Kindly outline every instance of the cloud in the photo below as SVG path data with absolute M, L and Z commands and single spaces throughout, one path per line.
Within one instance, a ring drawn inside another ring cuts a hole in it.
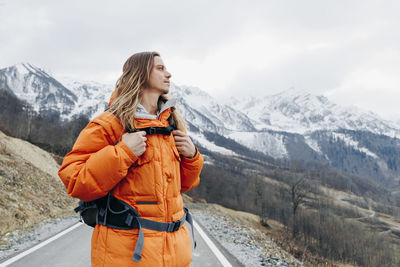
M 161 52 L 186 55 L 187 58 L 198 60 L 206 56 L 211 49 L 221 41 L 230 37 L 240 26 L 240 22 L 235 19 L 235 13 L 220 13 L 220 9 L 210 8 L 212 1 L 147 1 L 95 1 L 36 1 L 34 6 L 28 1 L 7 2 L 7 8 L 3 12 L 4 17 L 0 21 L 3 26 L 1 31 L 3 39 L 0 49 L 9 51 L 8 55 L 4 55 L 2 61 L 8 64 L 13 64 L 21 60 L 27 60 L 37 64 L 48 66 L 62 72 L 75 71 L 81 71 L 87 74 L 98 71 L 102 72 L 117 68 L 121 68 L 124 61 L 135 52 L 149 50 L 161 50 Z M 228 4 L 227 0 L 220 3 Z
M 354 92 L 354 96 L 370 90 L 370 94 L 363 95 L 365 104 L 382 97 L 381 104 L 374 109 L 387 109 L 390 105 L 383 103 L 385 99 L 392 99 L 393 90 L 399 86 L 398 76 L 400 45 L 400 37 L 397 33 L 400 23 L 398 13 L 400 1 L 323 1 L 315 0 L 295 1 L 244 1 L 212 0 L 196 1 L 192 0 L 134 1 L 120 0 L 112 1 L 76 0 L 62 1 L 38 0 L 34 2 L 28 0 L 8 1 L 0 5 L 0 51 L 0 63 L 2 68 L 25 60 L 56 74 L 67 75 L 82 79 L 92 79 L 101 82 L 114 83 L 120 74 L 124 62 L 132 54 L 139 51 L 155 50 L 161 53 L 175 83 L 197 86 L 214 95 L 243 94 L 262 95 L 279 92 L 292 86 L 320 94 L 328 92 L 343 104 L 343 92 Z M 382 93 L 377 99 L 377 91 Z

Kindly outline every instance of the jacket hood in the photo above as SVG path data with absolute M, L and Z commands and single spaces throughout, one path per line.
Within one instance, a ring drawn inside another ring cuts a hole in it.
M 108 105 L 108 107 L 110 107 L 112 103 L 115 99 L 115 93 L 116 95 L 115 91 L 116 90 L 114 90 L 111 95 Z

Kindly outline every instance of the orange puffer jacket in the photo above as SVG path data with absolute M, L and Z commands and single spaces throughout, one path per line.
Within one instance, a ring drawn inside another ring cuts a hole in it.
M 143 155 L 137 157 L 120 138 L 125 132 L 118 118 L 111 113 L 106 111 L 91 121 L 82 131 L 76 141 L 71 152 L 66 155 L 59 171 L 59 175 L 67 189 L 69 195 L 85 201 L 90 201 L 105 196 L 112 189 L 115 197 L 127 203 L 137 210 L 141 217 L 160 222 L 172 222 L 181 219 L 184 215 L 183 204 L 181 193 L 190 190 L 199 184 L 199 177 L 203 164 L 204 159 L 198 151 L 195 157 L 191 159 L 180 156 L 175 146 L 175 142 L 172 134 L 168 136 L 159 134 L 147 135 L 147 148 Z M 115 229 L 102 225 L 96 225 L 92 237 L 92 249 L 91 254 L 92 266 L 190 266 L 192 256 L 190 236 L 185 224 L 176 232 L 167 232 L 143 229 L 144 239 L 142 258 L 139 263 L 132 260 L 133 253 L 138 236 L 138 229 L 125 230 Z M 171 113 L 170 107 L 161 112 L 157 119 L 135 118 L 135 125 L 138 129 L 149 127 L 165 127 L 169 125 L 168 119 Z

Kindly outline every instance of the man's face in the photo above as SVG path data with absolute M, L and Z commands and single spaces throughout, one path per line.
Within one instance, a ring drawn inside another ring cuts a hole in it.
M 148 83 L 148 89 L 160 91 L 162 95 L 163 94 L 167 94 L 169 91 L 171 74 L 167 71 L 165 66 L 160 56 L 155 56 L 154 58 L 154 62 L 153 67 L 151 71 Z

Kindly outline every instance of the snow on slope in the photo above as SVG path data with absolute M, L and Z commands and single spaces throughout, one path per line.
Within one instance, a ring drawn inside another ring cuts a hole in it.
M 364 153 L 368 156 L 375 158 L 379 158 L 378 157 L 377 155 L 366 148 L 359 145 L 359 143 L 351 138 L 352 137 L 347 136 L 344 134 L 340 133 L 332 132 L 332 135 L 336 138 L 343 140 L 347 146 L 351 147 Z
M 192 132 L 191 134 L 190 132 L 190 137 L 194 139 L 196 143 L 200 144 L 203 147 L 211 151 L 217 152 L 226 155 L 230 155 L 230 156 L 234 155 L 238 155 L 232 151 L 227 149 L 223 147 L 218 146 L 214 143 L 206 139 L 202 134 L 194 132 Z
M 306 135 L 304 136 L 306 144 L 312 149 L 316 152 L 320 154 L 322 154 L 322 152 L 317 141 L 313 139 L 308 135 Z
M 249 117 L 257 121 L 255 125 L 258 130 L 265 129 L 295 133 L 306 134 L 318 130 L 334 130 L 342 128 L 345 129 L 369 131 L 378 134 L 385 134 L 389 136 L 400 136 L 400 127 L 394 122 L 388 121 L 371 112 L 366 112 L 354 107 L 343 107 L 331 102 L 324 96 L 311 94 L 302 90 L 294 89 L 289 90 L 273 95 L 260 98 L 248 97 L 242 101 L 232 98 L 228 99 L 228 104 L 234 104 Z
M 70 77 L 64 76 L 60 76 L 56 78 L 64 85 L 68 88 L 77 96 L 78 100 L 76 104 L 76 108 L 69 114 L 69 118 L 75 115 L 83 114 L 87 114 L 91 119 L 95 117 L 103 112 L 107 106 L 112 92 L 114 89 L 114 85 L 103 84 L 92 81 L 78 81 Z
M 259 151 L 265 154 L 275 158 L 287 157 L 288 153 L 285 146 L 282 135 L 276 135 L 266 132 L 238 132 L 232 132 L 228 137 L 245 146 L 253 150 Z

